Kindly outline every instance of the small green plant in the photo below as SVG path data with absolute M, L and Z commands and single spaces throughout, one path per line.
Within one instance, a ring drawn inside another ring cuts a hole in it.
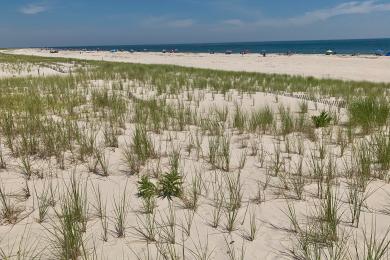
M 243 132 L 246 126 L 247 120 L 247 119 L 246 115 L 238 105 L 237 103 L 235 106 L 235 113 L 233 119 L 233 128 L 235 128 L 241 133 Z
M 88 209 L 87 186 L 87 182 L 83 183 L 76 177 L 76 173 L 74 172 L 71 177 L 69 185 L 66 185 L 66 196 L 63 203 L 66 203 L 67 209 L 65 210 L 70 210 L 71 217 L 73 218 L 72 221 L 76 221 L 80 223 L 81 232 L 85 232 L 88 218 Z
M 139 159 L 143 162 L 144 162 L 149 158 L 154 156 L 154 149 L 153 144 L 151 140 L 146 131 L 145 127 L 141 125 L 138 125 L 135 130 L 135 131 L 133 135 L 133 142 L 132 144 L 133 150 Z
M 299 162 L 299 163 L 295 172 L 295 176 L 290 180 L 291 188 L 294 193 L 296 197 L 296 199 L 301 200 L 303 199 L 303 195 L 306 182 L 305 176 L 303 174 L 303 169 L 302 171 L 303 166 L 303 162 L 302 158 Z
M 104 136 L 104 141 L 106 146 L 109 147 L 113 147 L 118 148 L 118 139 L 116 135 L 115 128 L 114 130 L 112 126 L 109 126 L 105 127 L 103 132 Z
M 25 154 L 23 155 L 22 155 L 20 159 L 21 159 L 21 163 L 20 167 L 22 171 L 22 173 L 27 177 L 25 178 L 30 179 L 34 173 L 33 167 L 32 164 L 32 159 L 30 155 L 26 154 Z
M 141 178 L 138 182 L 138 196 L 143 199 L 142 200 L 142 209 L 143 213 L 150 214 L 152 213 L 156 205 L 155 198 L 155 197 L 157 193 L 157 189 L 156 185 L 152 182 L 150 180 L 148 176 L 145 175 L 141 177 Z
M 130 173 L 128 174 L 137 174 L 140 172 L 141 166 L 141 162 L 135 154 L 132 149 L 131 146 L 127 145 L 128 146 L 124 147 L 122 152 L 125 164 L 128 166 Z
M 308 102 L 304 101 L 300 102 L 299 103 L 299 113 L 304 114 L 306 114 L 308 111 Z
M 199 199 L 202 192 L 202 185 L 201 176 L 197 174 L 192 178 L 191 184 L 188 190 L 189 191 L 183 192 L 183 196 L 181 196 L 181 198 L 184 204 L 184 208 L 192 210 L 195 212 L 197 209 L 199 205 Z
M 260 205 L 264 200 L 264 192 L 262 188 L 262 186 L 260 182 L 261 181 L 258 181 L 256 186 L 257 186 L 256 192 L 254 196 L 253 197 L 252 199 L 251 197 L 251 202 L 256 203 L 254 204 Z
M 9 197 L 5 192 L 3 187 L 0 184 L 0 217 L 7 222 L 12 224 L 17 222 L 19 216 L 21 212 L 21 211 L 22 210 L 15 206 Z
M 138 196 L 144 198 L 152 198 L 156 193 L 156 187 L 154 183 L 150 181 L 149 177 L 146 175 L 145 175 L 141 177 L 141 178 L 138 182 Z
M 249 241 L 254 241 L 258 232 L 258 227 L 256 221 L 256 214 L 254 210 L 253 211 L 250 216 L 250 231 L 243 235 L 243 238 Z
M 349 204 L 349 206 L 351 217 L 351 224 L 356 227 L 359 227 L 360 217 L 362 209 L 365 205 L 366 201 L 370 195 L 371 194 L 365 194 L 365 192 L 360 191 L 358 185 L 352 181 L 349 185 L 349 191 L 347 195 L 347 200 Z
M 225 199 L 222 191 L 222 187 L 221 184 L 215 184 L 215 185 L 213 188 L 213 199 L 212 204 L 213 208 L 212 217 L 212 221 L 210 222 L 210 226 L 213 228 L 217 228 L 219 225 L 221 219 L 222 213 L 223 208 Z
M 280 144 L 279 142 L 275 144 L 274 145 L 274 154 L 272 154 L 271 161 L 271 165 L 270 167 L 274 174 L 274 176 L 278 176 L 278 174 L 282 171 L 283 161 L 282 155 L 281 152 Z
M 278 107 L 280 116 L 281 124 L 281 135 L 285 137 L 287 135 L 293 132 L 294 132 L 295 128 L 293 117 L 291 111 L 289 107 L 287 107 L 287 108 L 282 105 L 281 105 Z
M 44 220 L 50 207 L 50 198 L 49 189 L 44 186 L 43 189 L 39 195 L 38 192 L 36 188 L 35 187 L 35 192 L 37 201 L 38 211 L 38 217 L 37 221 L 38 223 L 42 223 Z
M 216 168 L 217 167 L 218 159 L 218 152 L 220 144 L 220 138 L 218 135 L 217 137 L 213 137 L 209 139 L 209 146 L 208 144 L 209 150 L 208 161 L 212 166 Z M 229 160 L 230 158 L 230 147 L 229 150 L 225 150 L 228 151 L 229 151 Z
M 222 141 L 220 149 L 222 151 L 220 151 L 222 159 L 221 162 L 222 166 L 221 167 L 224 171 L 229 172 L 230 168 L 230 158 L 231 154 L 230 149 L 230 137 L 222 137 Z
M 317 128 L 326 127 L 329 125 L 332 120 L 332 118 L 327 112 L 323 111 L 317 116 L 313 116 L 311 117 L 315 127 Z
M 133 135 L 131 144 L 127 144 L 123 149 L 123 154 L 124 160 L 129 168 L 131 174 L 139 173 L 141 166 L 145 165 L 146 161 L 150 158 L 154 157 L 155 153 L 153 144 L 150 138 L 147 133 L 146 129 L 144 125 L 136 125 L 135 131 Z
M 182 189 L 183 180 L 182 182 L 182 177 L 179 172 L 175 169 L 173 169 L 168 173 L 164 174 L 159 181 L 158 185 L 159 197 L 164 199 L 166 198 L 171 201 L 173 197 L 179 197 L 182 195 L 183 187 Z
M 101 171 L 101 175 L 106 177 L 109 176 L 109 170 L 108 172 L 109 165 L 109 161 L 108 157 L 105 152 L 104 149 L 93 149 L 95 150 L 95 154 L 96 162 L 100 167 Z M 95 169 L 96 171 L 96 168 Z
M 52 254 L 55 259 L 68 259 L 75 260 L 86 257 L 85 244 L 85 240 L 83 236 L 83 229 L 82 225 L 79 220 L 78 212 L 75 211 L 76 205 L 72 194 L 68 193 L 65 197 L 62 198 L 60 207 L 61 207 L 59 211 L 55 211 L 58 222 L 51 224 L 52 229 L 47 229 L 49 233 L 50 237 L 50 241 L 52 248 Z
M 318 221 L 314 223 L 314 231 L 312 235 L 314 235 L 317 241 L 321 241 L 325 243 L 329 243 L 333 241 L 337 241 L 339 237 L 338 236 L 338 226 L 341 221 L 341 217 L 342 213 L 339 212 L 340 208 L 340 203 L 338 197 L 337 191 L 333 192 L 328 185 L 326 192 L 324 200 L 320 200 L 319 206 L 316 206 L 317 210 L 317 219 Z
M 126 187 L 123 192 L 123 196 L 120 197 L 118 202 L 114 197 L 114 206 L 115 232 L 118 238 L 126 237 L 125 236 L 126 226 L 126 222 L 129 210 L 128 211 L 129 205 L 127 198 Z

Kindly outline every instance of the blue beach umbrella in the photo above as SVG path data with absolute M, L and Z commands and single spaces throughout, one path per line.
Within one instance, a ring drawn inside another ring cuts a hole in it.
M 384 51 L 382 49 L 378 49 L 375 51 L 375 55 L 379 56 L 383 56 L 384 55 Z
M 388 56 L 390 57 L 390 52 L 389 52 L 385 55 Z

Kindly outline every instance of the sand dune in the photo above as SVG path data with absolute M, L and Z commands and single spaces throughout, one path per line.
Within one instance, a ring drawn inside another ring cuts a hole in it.
M 38 57 L 32 64 L 21 56 L 16 63 L 4 58 L 0 67 L 0 206 L 0 259 L 65 259 L 186 259 L 190 260 L 315 259 L 370 259 L 364 255 L 375 244 L 383 243 L 384 259 L 389 259 L 390 249 L 390 183 L 390 143 L 388 136 L 390 118 L 389 87 L 351 82 L 344 84 L 326 84 L 314 89 L 309 81 L 245 74 L 238 76 L 225 73 L 176 68 L 169 71 L 159 65 L 147 70 L 135 65 L 114 63 L 111 67 L 99 62 L 60 63 Z M 150 63 L 163 63 L 236 70 L 285 69 L 284 73 L 333 71 L 332 77 L 337 77 L 337 66 L 362 79 L 371 80 L 372 74 L 357 71 L 358 64 L 373 64 L 368 71 L 378 73 L 384 79 L 390 76 L 374 68 L 389 61 L 384 58 L 329 57 L 316 56 L 268 57 L 230 55 L 136 53 L 90 53 L 62 52 L 55 54 L 37 50 L 15 50 L 11 53 Z M 40 65 L 59 70 L 67 68 L 75 73 L 58 73 L 59 77 L 50 77 L 36 72 Z M 281 92 L 279 86 L 306 86 L 309 92 Z M 375 101 L 359 98 L 370 95 L 386 98 Z M 337 100 L 346 100 L 354 109 L 350 110 Z M 6 74 L 21 80 L 1 79 Z M 171 200 L 163 194 L 172 194 Z

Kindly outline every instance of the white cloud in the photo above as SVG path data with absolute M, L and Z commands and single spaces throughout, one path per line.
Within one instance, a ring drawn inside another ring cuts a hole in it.
M 44 12 L 48 10 L 49 8 L 46 4 L 40 3 L 36 4 L 30 4 L 23 6 L 20 10 L 21 13 L 29 15 L 32 15 Z
M 364 14 L 376 12 L 390 11 L 390 3 L 380 3 L 374 0 L 370 0 L 368 1 L 359 2 L 357 1 L 347 2 L 328 9 L 317 10 L 305 13 L 303 16 L 289 18 L 287 21 L 291 23 L 299 25 L 304 24 L 308 24 L 319 21 L 324 21 L 337 16 L 345 15 L 360 14 Z
M 244 25 L 248 27 L 277 27 L 300 26 L 312 24 L 314 23 L 328 20 L 334 17 L 346 15 L 353 15 L 366 14 L 378 12 L 385 12 L 390 11 L 390 3 L 386 3 L 380 2 L 376 0 L 368 0 L 364 1 L 353 1 L 347 2 L 334 6 L 330 8 L 320 9 L 307 12 L 302 15 L 298 16 L 282 18 L 266 18 L 255 20 L 245 22 L 237 19 L 225 20 L 220 23 L 227 25 Z

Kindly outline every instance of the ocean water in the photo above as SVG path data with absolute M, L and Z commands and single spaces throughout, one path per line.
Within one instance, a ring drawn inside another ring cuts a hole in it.
M 160 52 L 164 50 L 168 51 L 175 50 L 179 52 L 192 53 L 207 53 L 212 52 L 219 53 L 223 53 L 229 50 L 235 53 L 239 53 L 243 51 L 248 51 L 251 53 L 258 53 L 262 52 L 271 53 L 286 53 L 288 52 L 304 54 L 323 54 L 329 49 L 339 54 L 374 54 L 380 50 L 385 54 L 390 52 L 390 39 L 359 39 L 355 40 L 328 40 L 306 41 L 285 41 L 263 42 L 220 43 L 208 43 L 186 44 L 166 44 L 144 45 L 121 45 L 99 46 L 72 46 L 56 47 L 56 49 L 73 49 L 96 50 L 113 50 L 136 51 L 143 51 Z

